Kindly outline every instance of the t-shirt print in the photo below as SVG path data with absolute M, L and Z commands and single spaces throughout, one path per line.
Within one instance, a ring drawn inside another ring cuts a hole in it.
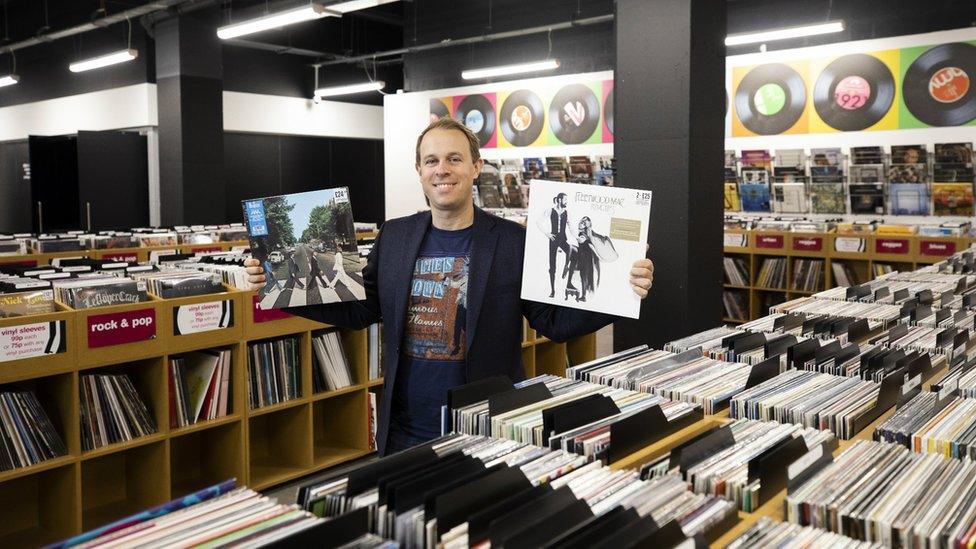
M 407 322 L 405 330 L 406 354 L 416 359 L 450 361 L 463 361 L 466 356 L 465 335 L 467 286 L 469 269 L 469 256 L 421 256 L 416 260 L 408 306 Z

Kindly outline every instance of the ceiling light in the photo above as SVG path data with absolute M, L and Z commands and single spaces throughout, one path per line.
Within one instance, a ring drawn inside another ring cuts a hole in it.
M 373 7 L 394 2 L 399 0 L 348 0 L 346 1 L 328 5 L 327 9 L 341 13 L 345 13 Z
M 496 76 L 527 73 L 549 70 L 554 70 L 560 66 L 559 60 L 555 59 L 541 61 L 502 66 L 473 69 L 462 71 L 461 77 L 466 80 L 492 77 Z
M 3 87 L 12 85 L 17 84 L 19 80 L 19 76 L 12 74 L 8 75 L 0 76 L 0 87 Z
M 845 30 L 844 20 L 816 24 L 748 33 L 735 34 L 727 36 L 724 45 L 729 46 L 757 43 L 825 34 L 840 32 Z
M 102 56 L 69 64 L 69 70 L 76 73 L 104 67 L 136 59 L 138 55 L 138 51 L 134 49 L 127 49 Z
M 363 92 L 381 90 L 385 85 L 385 81 L 374 81 L 365 83 L 339 86 L 318 88 L 314 92 L 315 97 L 323 97 L 358 93 Z
M 319 4 L 312 3 L 298 8 L 269 14 L 258 18 L 252 19 L 218 28 L 217 34 L 220 39 L 230 39 L 258 32 L 281 27 L 293 24 L 322 18 L 328 16 L 339 17 L 339 13 L 326 8 Z

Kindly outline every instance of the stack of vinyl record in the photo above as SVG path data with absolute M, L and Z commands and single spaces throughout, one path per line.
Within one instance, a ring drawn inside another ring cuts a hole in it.
M 786 289 L 787 273 L 787 258 L 765 258 L 762 263 L 756 281 L 756 286 L 761 288 L 776 289 Z
M 663 475 L 680 474 L 689 482 L 695 492 L 723 497 L 736 505 L 741 511 L 752 512 L 765 502 L 760 500 L 761 480 L 749 478 L 749 465 L 757 457 L 783 447 L 794 439 L 802 439 L 800 446 L 803 453 L 819 446 L 835 447 L 837 441 L 831 433 L 795 425 L 742 419 L 720 428 L 708 436 L 723 440 L 714 444 L 709 453 L 693 454 L 688 458 L 681 456 L 676 460 L 669 455 L 641 467 L 642 478 L 652 478 Z
M 353 385 L 352 374 L 343 348 L 341 339 L 337 331 L 329 331 L 312 338 L 314 374 L 313 378 L 315 391 L 336 390 Z
M 685 539 L 698 533 L 710 539 L 736 518 L 733 505 L 721 498 L 693 493 L 679 476 L 673 475 L 642 481 L 635 471 L 615 471 L 579 455 L 505 440 L 453 434 L 353 469 L 344 476 L 303 486 L 298 495 L 299 506 L 320 516 L 343 518 L 348 512 L 365 509 L 374 521 L 374 532 L 398 541 L 402 547 L 468 547 L 490 542 L 492 546 L 529 547 L 617 547 Z
M 745 260 L 742 258 L 725 256 L 723 261 L 725 273 L 725 281 L 729 284 L 743 286 L 748 286 L 750 282 L 748 274 L 749 270 Z
M 301 392 L 300 383 L 300 340 L 296 337 L 287 337 L 278 339 L 248 344 L 248 398 L 250 407 L 254 409 L 298 398 Z
M 238 289 L 249 290 L 250 286 L 247 279 L 246 269 L 243 265 L 244 256 L 236 253 L 216 254 L 206 256 L 196 261 L 190 261 L 179 263 L 173 266 L 183 269 L 193 269 L 218 275 L 223 283 Z
M 854 318 L 861 318 L 887 324 L 897 322 L 901 315 L 901 308 L 897 306 L 869 303 L 824 300 L 811 297 L 802 297 L 770 308 L 770 313 L 785 313 L 802 314 L 808 316 L 828 316 Z
M 53 286 L 57 300 L 75 309 L 83 309 L 141 302 L 150 300 L 145 282 L 109 275 L 105 275 L 99 278 L 71 279 L 54 282 Z
M 29 466 L 52 458 L 67 455 L 67 449 L 61 437 L 33 392 L 0 392 L 0 467 L 0 471 Z
M 879 543 L 889 547 L 966 547 L 972 542 L 976 528 L 976 515 L 971 504 L 976 491 L 973 481 L 976 476 L 976 461 L 951 459 L 932 454 L 914 454 L 903 446 L 878 442 L 858 441 L 786 497 L 786 512 L 789 522 L 821 528 L 857 539 Z
M 176 428 L 226 416 L 228 412 L 232 352 L 225 349 L 192 352 L 170 358 L 169 363 L 168 378 L 170 401 L 170 426 Z
M 86 374 L 79 377 L 81 392 L 81 436 L 83 448 L 89 451 L 105 445 L 131 440 L 156 433 L 156 424 L 152 414 L 147 408 L 135 387 L 126 374 Z
M 947 457 L 976 459 L 976 400 L 949 396 L 942 398 L 936 392 L 921 392 L 899 408 L 897 412 L 878 426 L 875 433 L 876 439 L 903 445 L 918 453 L 936 453 Z
M 372 381 L 383 377 L 382 344 L 381 340 L 383 325 L 382 323 L 376 323 L 369 326 L 367 331 L 368 341 L 367 355 L 368 359 L 368 379 Z
M 742 534 L 726 546 L 726 549 L 742 549 L 788 547 L 843 547 L 847 549 L 867 549 L 880 548 L 880 544 L 854 540 L 845 536 L 817 528 L 787 523 L 776 522 L 767 517 L 762 517 Z
M 139 281 L 144 281 L 152 294 L 165 299 L 225 292 L 221 278 L 217 273 L 199 272 L 190 271 L 183 269 L 165 269 L 157 272 L 131 274 L 132 278 Z

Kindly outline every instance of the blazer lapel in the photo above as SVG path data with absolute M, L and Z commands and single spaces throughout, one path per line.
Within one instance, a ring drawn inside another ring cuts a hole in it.
M 466 340 L 466 348 L 470 350 L 476 329 L 481 307 L 484 299 L 488 279 L 498 238 L 497 234 L 492 231 L 495 224 L 495 218 L 479 209 L 475 208 L 468 280 L 469 291 L 467 297 Z
M 399 248 L 399 256 L 396 262 L 395 289 L 395 294 L 396 313 L 394 317 L 396 321 L 396 342 L 402 341 L 406 320 L 406 309 L 410 293 L 410 288 L 416 260 L 425 235 L 431 223 L 431 214 L 427 212 L 423 215 L 417 217 L 416 225 L 408 232 L 405 240 Z

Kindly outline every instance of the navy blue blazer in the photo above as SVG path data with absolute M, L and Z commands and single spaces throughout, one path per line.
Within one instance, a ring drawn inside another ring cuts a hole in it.
M 524 379 L 524 369 L 521 361 L 522 317 L 526 317 L 532 328 L 551 340 L 560 342 L 592 332 L 612 322 L 617 317 L 520 299 L 526 229 L 517 223 L 497 217 L 475 207 L 469 270 L 466 328 L 466 377 L 469 382 L 492 376 L 506 375 L 514 381 Z M 428 211 L 384 222 L 363 272 L 366 300 L 323 305 L 312 305 L 285 309 L 290 313 L 316 321 L 350 329 L 361 329 L 383 320 L 383 354 L 385 381 L 378 413 L 377 446 L 380 455 L 385 455 L 394 382 L 397 372 L 415 261 L 425 235 L 432 221 Z

